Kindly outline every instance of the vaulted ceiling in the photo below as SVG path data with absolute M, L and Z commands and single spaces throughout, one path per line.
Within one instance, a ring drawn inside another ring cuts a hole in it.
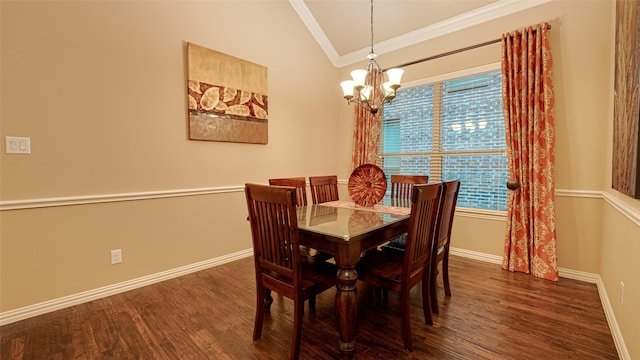
M 374 49 L 378 55 L 395 50 L 504 16 L 531 8 L 555 0 L 373 0 L 373 27 Z M 371 4 L 369 0 L 288 0 L 334 65 L 340 67 L 362 61 L 369 52 L 371 39 Z

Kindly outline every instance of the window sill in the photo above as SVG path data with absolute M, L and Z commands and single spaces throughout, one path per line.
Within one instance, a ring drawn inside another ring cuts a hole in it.
M 456 215 L 466 217 L 498 221 L 506 221 L 507 215 L 507 211 L 493 210 L 480 209 L 463 207 L 456 207 Z

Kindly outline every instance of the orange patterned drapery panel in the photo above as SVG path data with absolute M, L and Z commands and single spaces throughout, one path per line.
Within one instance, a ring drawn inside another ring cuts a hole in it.
M 354 118 L 354 138 L 352 156 L 352 170 L 361 165 L 368 164 L 377 164 L 378 158 L 378 149 L 381 131 L 381 121 L 382 111 L 379 111 L 374 115 L 367 109 L 359 104 L 356 104 Z M 376 103 L 380 103 L 383 95 L 376 91 L 377 98 L 375 100 Z M 373 79 L 377 80 L 375 69 Z M 377 88 L 377 83 L 374 82 L 373 86 Z
M 354 169 L 361 165 L 368 164 L 376 164 L 378 159 L 378 149 L 381 130 L 380 110 L 376 115 L 372 115 L 370 111 L 359 105 L 356 105 L 355 110 L 354 138 L 352 160 L 352 168 Z
M 519 185 L 518 189 L 509 191 L 507 206 L 507 226 L 503 264 L 505 270 L 529 273 L 537 277 L 558 281 L 554 195 L 555 186 L 554 182 L 555 168 L 554 147 L 555 143 L 554 108 L 554 96 L 552 78 L 552 59 L 549 41 L 549 27 L 546 22 L 534 26 L 502 35 L 502 46 L 503 100 L 509 172 L 509 178 L 516 181 Z

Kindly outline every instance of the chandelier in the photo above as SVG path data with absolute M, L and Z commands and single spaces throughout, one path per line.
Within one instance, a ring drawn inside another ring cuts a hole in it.
M 347 100 L 348 104 L 355 103 L 359 104 L 370 111 L 374 115 L 396 96 L 396 91 L 400 86 L 400 81 L 404 70 L 397 68 L 390 69 L 386 71 L 388 82 L 383 81 L 384 76 L 383 71 L 375 59 L 377 56 L 373 49 L 373 0 L 371 0 L 371 17 L 370 21 L 371 29 L 371 39 L 370 52 L 367 57 L 369 61 L 366 69 L 359 69 L 351 72 L 352 80 L 347 80 L 340 83 L 343 90 L 344 98 Z

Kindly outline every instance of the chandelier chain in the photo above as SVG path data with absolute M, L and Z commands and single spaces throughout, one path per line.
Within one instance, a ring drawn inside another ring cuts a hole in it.
M 371 41 L 371 53 L 374 53 L 373 47 L 374 41 L 374 36 L 373 21 L 374 17 L 373 10 L 374 12 L 373 4 L 373 0 L 371 0 L 370 3 L 370 21 Z

